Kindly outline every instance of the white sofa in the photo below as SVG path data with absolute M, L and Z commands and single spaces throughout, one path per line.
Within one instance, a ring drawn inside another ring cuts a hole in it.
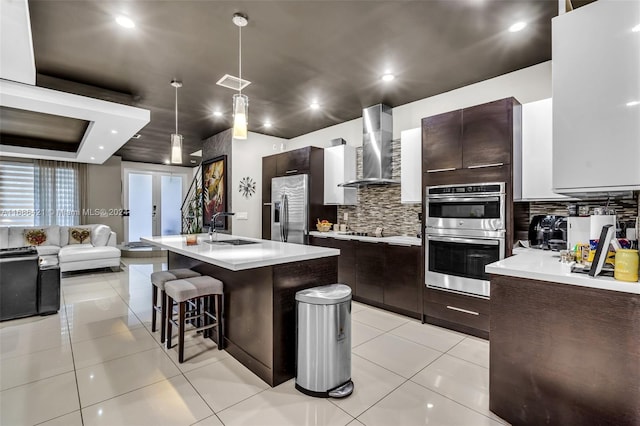
M 46 241 L 36 247 L 42 262 L 49 264 L 59 264 L 61 272 L 111 267 L 119 269 L 121 253 L 116 246 L 116 234 L 108 225 L 90 225 L 64 226 L 53 225 L 49 226 L 21 227 L 0 227 L 0 249 L 7 248 L 21 247 L 29 244 L 25 240 L 25 231 L 43 229 L 46 233 L 47 237 Z M 86 243 L 74 244 L 69 244 L 69 238 L 70 228 L 85 228 L 90 230 L 90 237 Z

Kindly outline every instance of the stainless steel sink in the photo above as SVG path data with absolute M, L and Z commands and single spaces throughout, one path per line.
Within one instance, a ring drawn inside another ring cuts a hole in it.
M 231 240 L 227 240 L 211 241 L 206 240 L 203 242 L 210 244 L 219 245 L 223 244 L 230 245 L 241 245 L 256 244 L 259 242 L 246 240 L 238 239 L 229 239 Z

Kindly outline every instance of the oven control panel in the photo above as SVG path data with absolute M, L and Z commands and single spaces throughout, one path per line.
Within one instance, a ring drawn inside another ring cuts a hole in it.
M 503 183 L 494 183 L 490 184 L 457 185 L 438 186 L 428 187 L 428 195 L 461 195 L 476 194 L 499 193 L 504 193 L 505 188 Z

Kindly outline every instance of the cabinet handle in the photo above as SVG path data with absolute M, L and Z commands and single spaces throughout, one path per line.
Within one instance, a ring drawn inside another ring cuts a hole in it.
M 452 171 L 456 170 L 456 168 L 443 168 L 441 169 L 433 169 L 427 170 L 427 173 L 435 173 L 439 172 Z
M 273 204 L 271 203 L 263 203 L 264 206 L 270 206 Z
M 394 246 L 408 247 L 412 247 L 412 245 L 410 244 L 406 244 L 398 243 L 388 242 L 387 244 Z
M 472 311 L 447 305 L 446 308 L 449 309 L 460 312 L 473 315 L 479 315 L 479 313 L 477 312 Z
M 498 163 L 486 164 L 469 166 L 466 168 L 471 169 L 485 168 L 492 167 L 497 167 L 502 166 L 505 164 L 501 162 L 502 163 Z
M 285 171 L 285 174 L 289 174 L 296 173 L 299 171 L 296 169 L 292 169 L 294 170 L 289 170 Z

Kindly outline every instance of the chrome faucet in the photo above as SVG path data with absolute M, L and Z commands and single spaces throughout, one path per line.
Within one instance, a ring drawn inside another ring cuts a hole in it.
M 214 235 L 215 237 L 215 241 L 217 241 L 217 232 L 215 223 L 218 217 L 221 216 L 232 216 L 236 213 L 230 212 L 217 212 L 212 216 L 208 234 L 209 234 L 209 239 L 210 241 L 214 241 Z

